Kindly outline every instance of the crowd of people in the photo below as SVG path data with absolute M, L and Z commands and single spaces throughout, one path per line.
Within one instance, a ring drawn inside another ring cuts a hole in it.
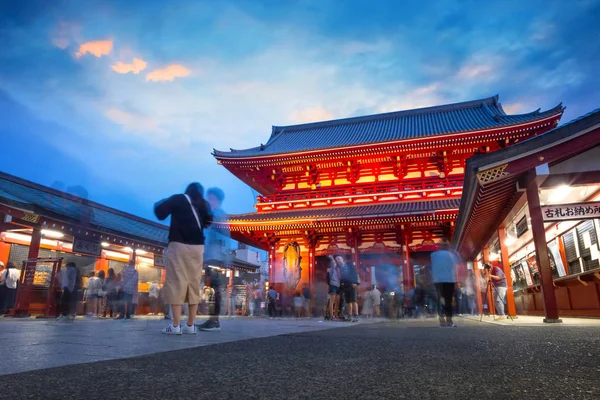
M 454 314 L 488 313 L 487 292 L 493 293 L 495 313 L 503 316 L 507 282 L 502 269 L 487 265 L 478 286 L 472 270 L 463 282 L 457 282 L 456 273 L 457 259 L 452 251 L 442 250 L 432 253 L 430 265 L 420 267 L 413 287 L 405 294 L 402 284 L 394 284 L 382 293 L 377 286 L 363 284 L 355 264 L 341 256 L 330 256 L 326 281 L 311 289 L 308 285 L 278 293 L 273 285 L 267 290 L 249 287 L 246 295 L 244 312 L 251 317 L 264 313 L 271 318 L 284 316 L 307 317 L 322 317 L 326 320 L 358 321 L 359 317 L 412 317 L 439 316 L 441 326 L 455 326 L 452 318 Z M 222 284 L 220 275 L 214 268 L 204 265 L 203 259 L 220 260 L 227 265 L 230 253 L 228 249 L 229 231 L 226 224 L 219 224 L 228 218 L 221 207 L 225 195 L 219 188 L 210 188 L 205 199 L 201 184 L 191 183 L 183 194 L 176 194 L 155 204 L 155 214 L 160 221 L 170 217 L 169 244 L 163 255 L 166 261 L 166 279 L 162 287 L 154 281 L 147 290 L 151 315 L 163 314 L 172 321 L 162 332 L 168 334 L 195 334 L 197 329 L 211 331 L 220 329 L 219 317 L 225 310 L 231 318 L 237 314 L 238 294 L 235 287 Z M 112 269 L 90 273 L 84 288 L 79 270 L 73 262 L 69 262 L 58 277 L 61 296 L 59 303 L 61 319 L 72 319 L 83 312 L 90 318 L 103 318 L 130 319 L 135 315 L 139 299 L 139 274 L 135 267 L 135 260 L 131 260 L 125 269 L 117 273 Z M 20 273 L 12 262 L 0 274 L 0 314 L 10 310 L 14 305 Z M 476 310 L 475 301 L 478 287 L 482 292 L 483 310 Z M 196 316 L 200 313 L 209 314 L 208 320 L 196 326 Z M 82 304 L 85 310 L 78 310 L 78 304 Z M 181 322 L 182 315 L 186 319 L 187 324 Z

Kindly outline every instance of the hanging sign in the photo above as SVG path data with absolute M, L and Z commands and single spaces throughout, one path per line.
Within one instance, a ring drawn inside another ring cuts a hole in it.
M 102 253 L 102 247 L 100 243 L 87 241 L 75 238 L 73 244 L 73 253 L 80 253 L 92 255 L 100 257 Z
M 555 221 L 576 220 L 600 218 L 600 202 L 588 202 L 586 203 L 566 204 L 542 206 L 541 208 L 544 222 Z
M 164 259 L 163 255 L 159 254 L 154 254 L 154 266 L 159 267 L 164 267 Z
M 548 243 L 548 249 L 550 250 L 549 254 L 551 263 L 553 263 L 558 273 L 559 277 L 562 277 L 566 275 L 566 272 L 557 242 L 558 238 Z

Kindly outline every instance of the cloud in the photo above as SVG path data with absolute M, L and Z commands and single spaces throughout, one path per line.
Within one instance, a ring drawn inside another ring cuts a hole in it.
M 112 107 L 105 111 L 105 116 L 117 124 L 122 125 L 124 130 L 146 138 L 152 140 L 161 140 L 168 139 L 170 135 L 167 131 L 161 128 L 155 118 L 138 113 L 129 112 L 121 110 L 115 107 Z
M 103 41 L 97 41 L 87 42 L 80 45 L 79 49 L 75 54 L 78 58 L 88 53 L 89 53 L 99 58 L 105 55 L 109 55 L 112 50 L 113 46 L 113 40 L 105 40 Z
M 334 119 L 334 115 L 323 107 L 320 106 L 310 108 L 292 112 L 289 119 L 298 124 L 312 122 L 330 120 Z
M 503 105 L 502 107 L 504 110 L 508 115 L 519 114 L 523 113 L 524 107 L 524 105 L 520 103 L 514 103 L 507 105 Z
M 457 74 L 458 77 L 462 79 L 472 79 L 477 77 L 486 76 L 490 74 L 493 70 L 492 66 L 488 64 L 469 64 L 461 67 Z
M 185 77 L 190 75 L 191 71 L 187 68 L 181 65 L 177 64 L 173 64 L 161 69 L 155 70 L 147 74 L 146 79 L 148 81 L 172 81 L 176 78 Z
M 134 58 L 131 64 L 127 64 L 120 61 L 113 65 L 112 68 L 116 73 L 126 74 L 130 72 L 135 73 L 133 74 L 138 74 L 142 71 L 147 68 L 147 63 L 143 60 L 138 58 Z

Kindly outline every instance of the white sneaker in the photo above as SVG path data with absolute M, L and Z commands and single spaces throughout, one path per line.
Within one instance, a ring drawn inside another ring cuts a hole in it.
M 181 325 L 181 329 L 180 329 L 182 334 L 192 335 L 196 334 L 197 330 L 196 331 L 196 326 L 195 324 L 191 326 L 191 327 L 186 324 L 188 323 L 185 323 Z
M 177 335 L 181 335 L 182 333 L 182 331 L 181 326 L 176 327 L 171 324 L 171 325 L 162 330 L 163 335 L 164 334 Z

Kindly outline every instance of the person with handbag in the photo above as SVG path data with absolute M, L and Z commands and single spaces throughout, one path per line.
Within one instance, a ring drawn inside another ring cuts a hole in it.
M 203 230 L 212 224 L 212 215 L 210 206 L 203 196 L 203 187 L 198 183 L 192 183 L 186 189 L 184 194 L 176 194 L 155 204 L 154 210 L 157 218 L 162 221 L 170 216 L 169 243 L 167 248 L 166 269 L 166 278 L 164 288 L 165 303 L 171 305 L 173 317 L 172 323 L 164 329 L 162 333 L 175 335 L 188 334 L 196 334 L 195 320 L 200 299 L 200 285 L 202 277 L 205 235 Z M 182 305 L 188 302 L 189 308 L 187 319 L 187 324 L 180 324 Z

